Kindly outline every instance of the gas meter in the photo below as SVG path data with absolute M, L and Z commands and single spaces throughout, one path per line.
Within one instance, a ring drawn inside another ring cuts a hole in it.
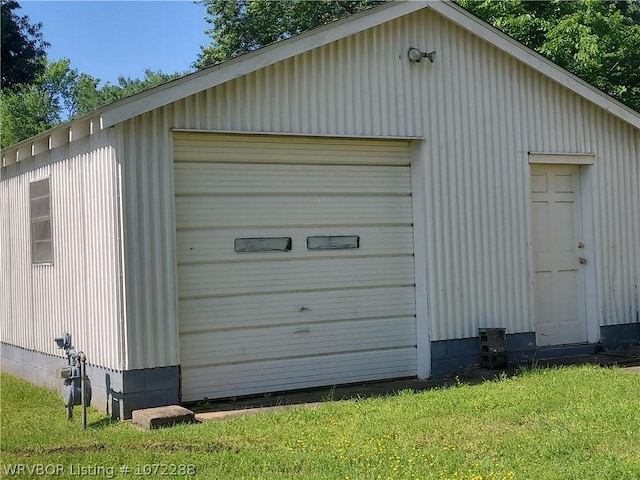
M 67 419 L 71 420 L 73 413 L 73 407 L 76 405 L 82 405 L 83 413 L 83 428 L 86 428 L 86 407 L 90 404 L 91 398 L 91 386 L 89 378 L 86 375 L 86 355 L 82 352 L 77 352 L 71 344 L 71 335 L 65 332 L 61 337 L 54 338 L 58 349 L 64 349 L 67 356 L 68 364 L 57 369 L 57 376 L 63 380 L 62 398 L 67 411 Z

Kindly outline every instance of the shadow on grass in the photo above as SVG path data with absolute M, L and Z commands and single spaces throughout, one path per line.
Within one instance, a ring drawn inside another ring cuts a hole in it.
M 120 423 L 119 422 L 119 420 L 108 417 L 105 417 L 87 424 L 88 429 L 89 428 L 100 429 L 105 428 L 111 425 Z

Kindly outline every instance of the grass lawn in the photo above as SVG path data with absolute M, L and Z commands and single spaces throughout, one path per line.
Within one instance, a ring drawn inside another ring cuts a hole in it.
M 640 374 L 621 369 L 586 366 L 553 369 L 524 370 L 520 375 L 472 386 L 462 385 L 419 393 L 401 392 L 397 396 L 344 402 L 328 402 L 316 408 L 295 409 L 154 431 L 140 431 L 123 422 L 113 424 L 103 415 L 90 410 L 87 431 L 81 430 L 80 409 L 76 408 L 74 421 L 68 424 L 59 395 L 6 375 L 1 376 L 1 478 L 132 478 L 155 477 L 223 479 L 434 479 L 479 480 L 517 479 L 640 480 Z M 11 475 L 19 467 L 25 473 Z

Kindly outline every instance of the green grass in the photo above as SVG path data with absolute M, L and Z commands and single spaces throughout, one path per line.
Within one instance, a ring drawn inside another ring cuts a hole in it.
M 10 478 L 7 468 L 18 466 L 60 468 L 58 478 L 79 478 L 82 467 L 86 478 L 136 478 L 151 477 L 229 479 L 449 479 L 462 480 L 513 479 L 640 480 L 640 375 L 620 369 L 585 366 L 567 368 L 526 370 L 517 376 L 473 386 L 463 385 L 417 393 L 403 392 L 391 397 L 323 404 L 316 408 L 295 409 L 236 418 L 231 420 L 142 432 L 123 422 L 113 423 L 96 411 L 90 411 L 87 431 L 82 431 L 79 417 L 69 424 L 66 419 L 59 395 L 3 374 L 1 388 L 1 478 Z M 179 475 L 181 466 L 195 470 L 195 475 Z M 155 475 L 137 475 L 152 472 L 153 464 L 161 464 Z M 130 468 L 129 474 L 120 473 L 124 464 Z

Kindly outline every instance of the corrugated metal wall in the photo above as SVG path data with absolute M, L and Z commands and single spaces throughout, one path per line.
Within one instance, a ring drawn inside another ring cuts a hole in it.
M 592 189 L 595 213 L 598 302 L 603 325 L 637 321 L 640 239 L 638 131 L 426 9 L 255 72 L 120 125 L 126 180 L 125 199 L 130 301 L 127 308 L 130 316 L 130 369 L 178 363 L 177 340 L 171 143 L 170 128 L 336 135 L 413 136 L 424 137 L 426 205 L 428 301 L 433 340 L 476 336 L 478 326 L 507 325 L 509 333 L 534 330 L 533 296 L 530 271 L 529 152 L 595 152 Z M 435 63 L 410 64 L 405 56 L 409 45 L 438 52 Z
M 591 148 L 599 154 L 595 164 L 594 183 L 596 238 L 598 249 L 597 266 L 600 302 L 602 306 L 602 325 L 611 325 L 638 322 L 640 309 L 640 130 L 635 130 L 635 148 L 632 140 L 634 132 L 631 127 L 624 128 L 612 122 L 604 112 L 600 111 L 592 115 L 595 126 L 589 133 Z
M 117 207 L 118 177 L 113 148 L 107 146 L 107 133 L 86 138 L 61 149 L 42 153 L 35 161 L 15 164 L 2 170 L 3 179 L 0 185 L 0 237 L 2 289 L 2 342 L 46 353 L 64 356 L 56 347 L 53 339 L 65 331 L 72 333 L 72 344 L 87 354 L 89 363 L 120 370 L 123 362 L 121 343 L 122 338 L 117 235 Z M 54 260 L 52 265 L 31 265 L 31 253 L 29 199 L 29 182 L 50 176 Z
M 117 155 L 122 160 L 123 196 L 125 280 L 127 324 L 127 370 L 179 364 L 178 345 L 177 302 L 174 213 L 171 127 L 175 121 L 169 114 L 171 109 L 157 110 L 116 126 L 119 148 Z

